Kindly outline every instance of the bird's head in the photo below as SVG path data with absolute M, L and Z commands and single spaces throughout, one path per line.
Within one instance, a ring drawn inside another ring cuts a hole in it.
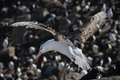
M 42 54 L 47 52 L 51 50 L 52 46 L 52 44 L 51 43 L 55 40 L 51 39 L 53 40 L 49 40 L 40 46 L 40 49 L 38 55 L 36 56 L 36 60 L 38 60 L 38 59 Z
M 40 46 L 39 52 L 36 57 L 36 60 L 38 60 L 38 59 L 42 54 L 47 52 L 48 50 L 47 49 L 47 45 L 44 44 Z

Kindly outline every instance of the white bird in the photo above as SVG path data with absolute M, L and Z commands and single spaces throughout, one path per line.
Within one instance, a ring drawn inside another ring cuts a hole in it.
M 0 63 L 0 73 L 1 73 L 4 67 L 3 63 L 1 61 Z
M 34 64 L 31 65 L 31 70 L 36 71 L 37 70 L 37 66 Z
M 46 57 L 44 55 L 43 60 L 43 62 L 47 62 L 48 61 Z
M 52 13 L 52 14 L 49 15 L 52 17 L 48 18 L 48 22 L 49 21 L 53 20 L 56 16 L 56 15 Z
M 113 17 L 113 13 L 111 8 L 109 8 L 108 12 L 107 10 L 108 18 L 112 18 Z
M 29 53 L 31 54 L 35 52 L 35 47 L 31 46 L 29 49 Z
M 109 35 L 109 39 L 113 42 L 115 42 L 117 39 L 115 34 L 114 33 L 110 33 Z
M 21 68 L 19 67 L 18 66 L 17 71 L 18 79 L 16 80 L 22 80 L 20 76 L 22 75 Z
M 3 44 L 2 44 L 4 49 L 7 48 L 8 44 L 9 44 L 8 39 L 4 39 Z
M 35 61 L 36 56 L 34 53 L 32 56 L 33 61 L 34 59 Z
M 22 80 L 19 76 L 17 80 Z
M 60 62 L 58 66 L 59 71 L 62 71 L 64 69 L 65 65 L 65 63 L 64 62 Z
M 82 53 L 82 50 L 77 47 L 75 47 L 73 43 L 59 32 L 56 31 L 52 29 L 52 28 L 40 23 L 28 22 L 16 22 L 18 23 L 14 23 L 10 26 L 17 27 L 22 26 L 26 26 L 26 28 L 32 28 L 45 30 L 53 34 L 54 38 L 54 39 L 49 40 L 45 42 L 45 43 L 41 45 L 40 50 L 36 58 L 36 60 L 44 53 L 48 52 L 49 51 L 56 51 L 65 55 L 69 58 L 69 59 L 74 60 L 75 63 L 80 67 L 85 70 L 89 70 L 90 68 L 90 67 L 87 60 L 86 56 Z M 96 23 L 98 27 L 99 25 L 101 26 L 104 22 L 100 20 L 104 20 L 105 16 L 104 18 L 105 13 L 104 12 L 100 12 L 100 13 L 97 14 L 99 15 L 96 14 L 89 24 L 93 21 L 95 21 L 95 25 L 93 25 L 93 22 L 92 25 L 95 26 L 96 26 Z M 97 21 L 93 20 L 96 19 L 97 19 Z M 101 16 L 102 15 L 104 16 Z
M 102 11 L 106 11 L 106 4 L 103 4 L 102 8 L 101 9 Z
M 12 61 L 10 61 L 8 65 L 8 66 L 10 70 L 14 70 L 14 62 Z
M 98 53 L 99 46 L 95 44 L 92 46 L 92 49 L 94 53 Z
M 29 60 L 28 58 L 28 62 L 30 63 L 30 66 L 33 62 L 33 59 L 31 58 Z
M 36 75 L 38 78 L 42 76 L 41 75 L 42 71 L 39 69 L 36 70 Z

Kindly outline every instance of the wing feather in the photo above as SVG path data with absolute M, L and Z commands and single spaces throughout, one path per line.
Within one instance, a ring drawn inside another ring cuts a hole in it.
M 76 30 L 75 34 L 74 38 L 75 37 L 74 39 L 80 42 L 81 42 L 85 43 L 87 39 L 89 39 L 93 34 L 99 30 L 99 28 L 100 28 L 104 25 L 106 21 L 106 17 L 107 17 L 105 12 L 102 11 L 96 14 L 91 18 L 90 22 L 89 22 L 81 28 L 81 27 Z
M 74 48 L 75 47 L 73 43 L 63 35 L 59 32 L 44 24 L 35 22 L 17 22 L 12 24 L 11 25 L 11 26 L 16 27 L 22 26 L 26 26 L 26 28 L 31 28 L 44 30 L 49 32 L 54 36 L 55 40 L 59 41 L 70 46 Z

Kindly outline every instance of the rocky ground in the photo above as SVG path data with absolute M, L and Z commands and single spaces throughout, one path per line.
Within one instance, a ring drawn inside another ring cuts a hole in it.
M 120 61 L 119 63 L 120 57 L 120 7 L 119 9 L 120 1 L 118 0 L 101 0 L 97 1 L 93 0 L 24 0 L 26 1 L 20 0 L 0 0 L 0 76 L 1 80 L 9 79 L 14 80 L 39 80 L 37 79 L 44 80 L 58 80 L 70 79 L 73 80 L 78 80 L 80 76 L 81 72 L 78 72 L 78 71 L 74 65 L 69 68 L 67 72 L 64 73 L 64 75 L 58 74 L 60 72 L 59 65 L 62 65 L 63 67 L 69 63 L 70 61 L 67 57 L 56 52 L 50 52 L 42 56 L 41 57 L 38 62 L 34 64 L 34 60 L 39 50 L 40 45 L 49 39 L 50 39 L 54 37 L 49 33 L 42 30 L 27 29 L 26 31 L 25 27 L 18 28 L 14 28 L 10 27 L 10 24 L 21 21 L 36 21 L 51 26 L 51 27 L 61 31 L 64 35 L 68 37 L 73 33 L 75 29 L 83 26 L 84 24 L 88 22 L 93 15 L 101 11 L 105 11 L 107 14 L 107 21 L 103 27 L 84 43 L 79 43 L 78 46 L 80 48 L 84 51 L 83 52 L 91 62 L 92 69 L 93 68 L 97 67 L 95 66 L 100 66 L 104 68 L 105 73 L 101 73 L 99 72 L 104 78 L 98 79 L 101 80 L 119 80 L 120 78 L 118 75 L 120 75 L 120 68 L 119 70 Z M 84 80 L 94 79 L 94 80 L 99 77 L 93 75 L 93 78 L 89 77 Z M 5 45 L 6 43 L 7 45 L 8 46 L 3 46 L 3 41 Z

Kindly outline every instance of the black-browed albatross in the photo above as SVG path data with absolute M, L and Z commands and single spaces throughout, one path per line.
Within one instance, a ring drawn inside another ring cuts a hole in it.
M 77 47 L 75 47 L 73 43 L 59 32 L 55 30 L 50 27 L 49 27 L 46 25 L 40 23 L 34 22 L 17 22 L 12 24 L 11 25 L 11 26 L 16 27 L 22 26 L 26 26 L 26 28 L 30 28 L 41 29 L 49 32 L 52 33 L 53 37 L 54 35 L 54 39 L 49 40 L 45 42 L 45 43 L 40 46 L 40 50 L 36 58 L 36 60 L 44 53 L 48 52 L 49 51 L 56 51 L 65 55 L 72 60 L 74 60 L 75 63 L 80 67 L 85 70 L 89 70 L 90 68 L 89 63 L 88 65 L 88 61 L 86 57 L 82 52 L 82 50 Z M 103 19 L 101 19 L 102 17 L 100 16 L 95 17 L 99 19 L 96 19 L 99 21 Z M 101 11 L 100 13 L 97 14 L 101 15 Z M 107 13 L 102 12 L 103 15 L 103 13 L 105 14 Z M 97 25 L 98 26 L 99 26 L 99 22 Z M 92 25 L 95 26 L 96 26 L 96 25 Z
M 54 38 L 55 39 L 51 39 L 47 41 L 40 46 L 40 50 L 36 58 L 37 60 L 41 55 L 41 54 L 45 53 L 49 51 L 56 51 L 65 55 L 72 60 L 75 60 L 75 63 L 79 65 L 78 66 L 86 70 L 88 70 L 90 67 L 87 61 L 87 59 L 83 53 L 82 54 L 82 50 L 74 46 L 72 42 L 60 33 L 52 29 L 52 28 L 40 23 L 28 22 L 18 22 L 11 25 L 12 26 L 17 27 L 18 25 L 20 26 L 24 26 L 26 25 L 26 28 L 30 28 L 41 29 L 45 30 L 53 34 Z M 24 23 L 25 25 L 23 25 Z

